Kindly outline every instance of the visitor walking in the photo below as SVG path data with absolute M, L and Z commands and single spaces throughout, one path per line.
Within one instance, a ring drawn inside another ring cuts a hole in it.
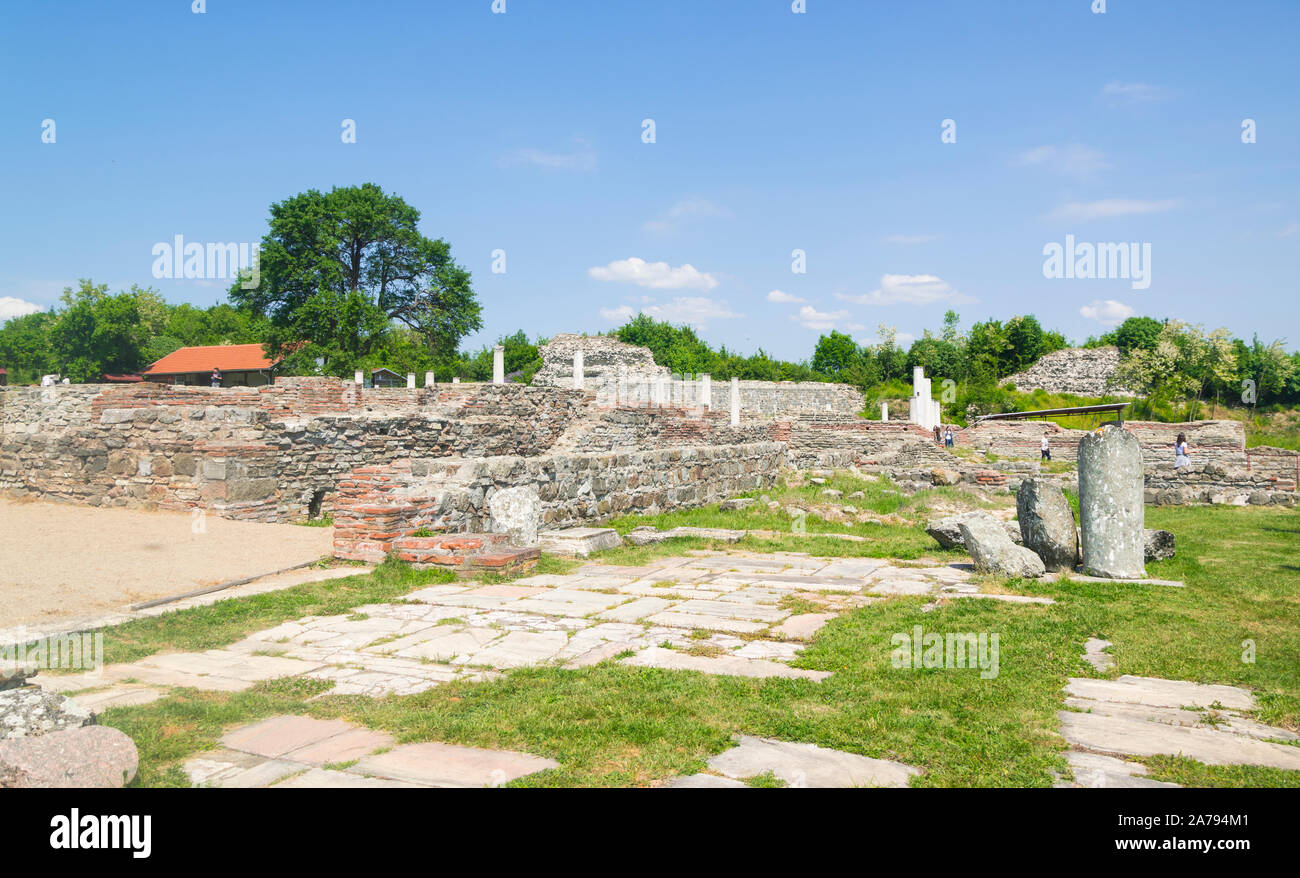
M 1176 439 L 1175 452 L 1175 470 L 1190 466 L 1190 462 L 1185 434 L 1179 433 Z
M 954 447 L 954 436 L 951 427 L 948 427 L 945 432 L 944 441 L 945 447 Z
M 1040 454 L 1041 460 L 1051 461 L 1051 453 L 1048 433 L 1045 432 L 1042 436 Z
M 211 387 L 216 388 L 220 388 L 222 385 L 222 374 L 218 367 L 213 367 L 211 375 Z
M 935 425 L 933 429 L 935 442 L 938 444 L 941 442 L 941 429 L 939 425 Z

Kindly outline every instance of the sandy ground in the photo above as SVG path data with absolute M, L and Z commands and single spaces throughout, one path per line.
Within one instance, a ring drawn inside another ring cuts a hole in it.
M 194 518 L 188 513 L 106 509 L 50 503 L 0 500 L 0 627 L 44 623 L 122 609 L 127 605 L 236 579 L 268 573 L 329 555 L 332 547 L 332 528 L 311 528 L 294 525 L 231 521 L 208 514 L 203 520 L 203 532 L 194 533 Z

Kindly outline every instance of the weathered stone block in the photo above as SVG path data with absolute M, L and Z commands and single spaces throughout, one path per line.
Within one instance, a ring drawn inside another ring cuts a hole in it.
M 1072 570 L 1078 553 L 1077 533 L 1074 518 L 1067 499 L 1059 486 L 1036 478 L 1023 480 L 1017 493 L 1017 510 L 1020 530 L 1024 546 L 1038 554 L 1048 571 Z
M 1084 572 L 1090 575 L 1124 579 L 1142 578 L 1145 574 L 1143 557 L 1144 529 L 1143 478 L 1142 450 L 1137 438 L 1119 426 L 1108 425 L 1087 434 L 1079 443 L 1080 510 Z

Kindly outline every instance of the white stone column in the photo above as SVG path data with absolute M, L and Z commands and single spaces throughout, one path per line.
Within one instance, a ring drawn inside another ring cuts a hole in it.
M 415 373 L 407 373 L 406 379 L 406 383 L 407 389 L 416 389 L 416 377 Z
M 881 402 L 881 421 L 886 423 L 889 419 L 888 406 L 888 402 Z
M 711 376 L 708 374 L 704 374 L 700 376 L 701 385 L 700 390 L 700 404 L 706 410 L 712 410 L 711 383 Z
M 460 377 L 454 377 L 453 376 L 452 381 L 453 384 L 457 384 L 461 383 L 461 381 Z
M 504 360 L 504 349 L 502 345 L 495 345 L 493 351 L 493 384 L 501 385 L 505 383 Z
M 359 370 L 354 372 L 354 383 L 359 386 L 364 385 L 364 375 L 363 371 Z
M 432 387 L 436 385 L 436 377 L 434 371 L 426 371 L 425 376 L 425 387 Z
M 731 380 L 730 411 L 730 424 L 734 427 L 740 425 L 740 398 L 739 379 L 733 376 Z
M 574 352 L 573 361 L 573 388 L 577 390 L 584 390 L 584 358 L 583 351 L 579 349 Z

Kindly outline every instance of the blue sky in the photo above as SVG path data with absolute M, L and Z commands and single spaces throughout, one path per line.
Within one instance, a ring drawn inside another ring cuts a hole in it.
M 226 281 L 154 279 L 152 247 L 160 241 L 251 242 L 264 235 L 269 204 L 307 189 L 375 182 L 421 210 L 424 234 L 445 238 L 474 277 L 486 324 L 471 345 L 523 328 L 531 334 L 608 330 L 637 309 L 696 326 L 711 343 L 802 360 L 830 327 L 870 342 L 882 322 L 915 337 L 954 307 L 964 322 L 1030 312 L 1079 341 L 1133 312 L 1300 342 L 1296 276 L 1300 253 L 1299 3 L 1112 0 L 1096 15 L 1089 0 L 1019 2 L 808 0 L 802 15 L 786 0 L 506 0 L 506 14 L 492 14 L 492 0 L 338 2 L 210 0 L 200 15 L 185 1 L 2 3 L 0 14 L 0 171 L 6 208 L 0 216 L 0 315 L 56 304 L 60 289 L 85 276 L 117 287 L 152 284 L 170 300 L 206 305 L 225 298 Z M 1043 247 L 1069 235 L 1081 242 L 1150 244 L 1150 287 L 1136 290 L 1130 279 L 1045 278 Z M 343 119 L 356 121 L 356 143 L 341 142 Z M 1255 120 L 1256 143 L 1242 143 L 1242 120 Z M 505 250 L 505 273 L 492 273 L 492 251 Z M 643 143 L 643 119 L 655 120 L 655 143 Z M 794 250 L 806 252 L 806 272 L 792 272 Z M 956 142 L 941 142 L 945 119 L 955 122 Z M 55 143 L 41 142 L 46 118 L 55 121 Z

